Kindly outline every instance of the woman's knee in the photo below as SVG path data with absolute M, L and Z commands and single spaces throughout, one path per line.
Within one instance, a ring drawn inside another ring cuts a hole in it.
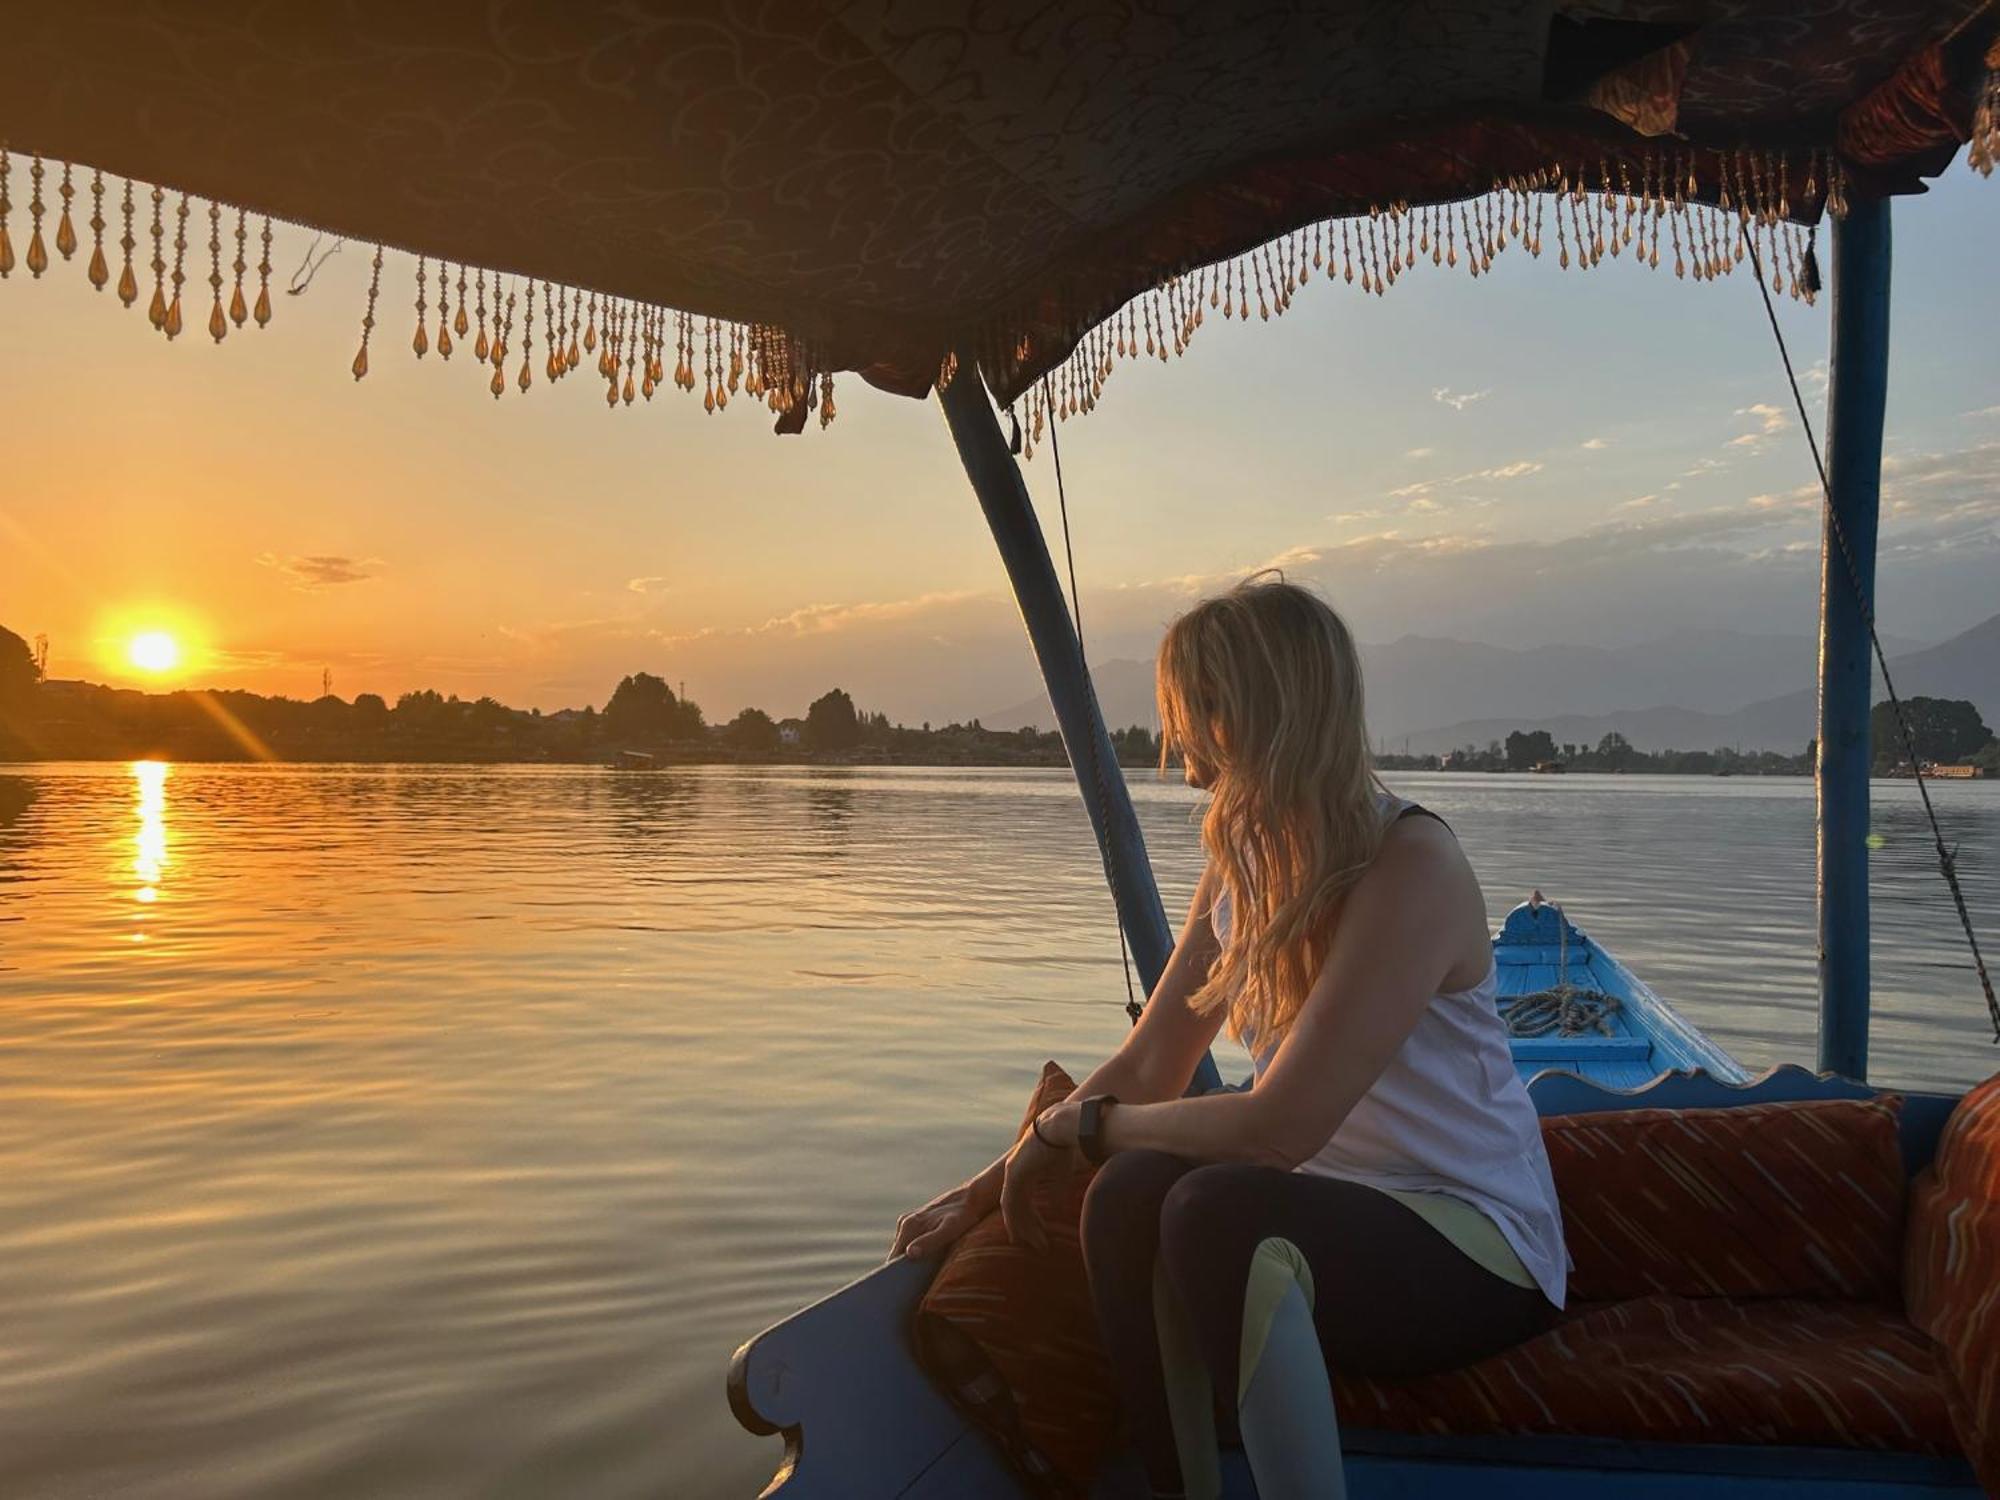
M 1198 1282 L 1225 1260 L 1238 1255 L 1245 1244 L 1254 1245 L 1257 1235 L 1245 1236 L 1258 1220 L 1258 1204 L 1266 1201 L 1272 1177 L 1287 1177 L 1271 1168 L 1233 1163 L 1204 1165 L 1183 1175 L 1166 1193 L 1160 1209 L 1160 1255 L 1172 1276 Z
M 1181 1158 L 1154 1151 L 1117 1152 L 1100 1168 L 1085 1194 L 1080 1228 L 1085 1247 L 1135 1235 L 1151 1243 L 1157 1236 L 1162 1204 L 1180 1178 L 1188 1172 L 1189 1164 Z

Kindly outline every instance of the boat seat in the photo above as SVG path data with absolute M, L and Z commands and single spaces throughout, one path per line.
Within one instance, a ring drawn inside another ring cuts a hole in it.
M 1784 1298 L 1736 1299 L 1656 1296 L 1575 1308 L 1558 1327 L 1528 1343 L 1465 1369 L 1404 1381 L 1336 1380 L 1336 1401 L 1344 1428 L 1428 1435 L 1577 1435 L 1634 1442 L 1686 1444 L 1750 1443 L 1809 1448 L 1867 1449 L 1943 1457 L 1959 1455 L 1935 1345 L 1893 1308 L 1873 1304 Z

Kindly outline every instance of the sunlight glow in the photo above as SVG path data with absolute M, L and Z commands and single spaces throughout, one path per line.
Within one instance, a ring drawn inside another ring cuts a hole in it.
M 157 899 L 157 886 L 169 860 L 165 819 L 166 803 L 165 789 L 169 768 L 163 761 L 137 761 L 131 767 L 137 786 L 137 810 L 139 826 L 134 838 L 135 855 L 132 870 L 142 884 L 134 898 L 142 903 L 151 903 Z
M 171 671 L 181 660 L 181 650 L 174 637 L 162 630 L 146 630 L 134 636 L 128 646 L 128 658 L 133 665 L 145 671 L 159 673 Z

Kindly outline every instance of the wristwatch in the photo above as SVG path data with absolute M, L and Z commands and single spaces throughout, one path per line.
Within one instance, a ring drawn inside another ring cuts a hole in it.
M 1094 1095 L 1081 1102 L 1077 1131 L 1077 1146 L 1087 1161 L 1101 1165 L 1107 1158 L 1102 1134 L 1104 1118 L 1108 1109 L 1119 1102 L 1114 1095 Z

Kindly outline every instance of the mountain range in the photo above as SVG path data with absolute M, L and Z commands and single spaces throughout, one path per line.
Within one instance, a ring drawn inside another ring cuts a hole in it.
M 1501 738 L 1515 729 L 1547 728 L 1557 742 L 1594 743 L 1615 730 L 1641 749 L 1707 749 L 1719 746 L 1796 751 L 1814 734 L 1817 644 L 1813 639 L 1695 628 L 1642 644 L 1617 647 L 1559 644 L 1522 648 L 1415 635 L 1360 647 L 1367 679 L 1371 736 L 1380 748 L 1424 755 Z M 1935 646 L 1884 638 L 1899 694 L 1962 698 L 1975 702 L 1988 724 L 2000 729 L 2000 614 Z M 1101 663 L 1093 671 L 1107 722 L 1156 726 L 1151 663 L 1119 658 Z M 1046 696 L 1037 693 L 981 720 L 993 728 L 1052 727 Z

